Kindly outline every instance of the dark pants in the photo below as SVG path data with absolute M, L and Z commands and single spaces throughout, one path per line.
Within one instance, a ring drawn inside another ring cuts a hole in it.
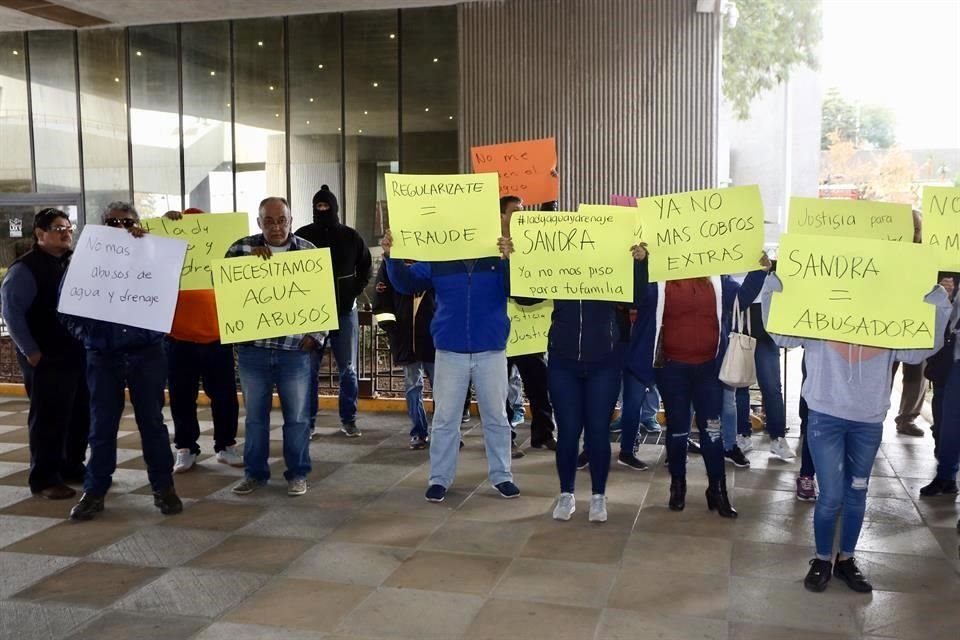
M 175 429 L 175 446 L 179 449 L 188 449 L 195 454 L 201 453 L 198 444 L 200 430 L 197 415 L 197 398 L 202 378 L 204 392 L 211 401 L 211 409 L 214 426 L 214 446 L 216 453 L 236 443 L 239 408 L 235 377 L 233 346 L 218 343 L 200 344 L 168 338 L 167 345 L 168 379 L 170 398 L 170 407 Z
M 32 492 L 36 493 L 53 486 L 63 483 L 65 479 L 73 480 L 83 477 L 90 417 L 89 400 L 85 376 L 85 363 L 83 355 L 71 358 L 60 358 L 44 355 L 36 368 L 32 366 L 18 350 L 17 357 L 23 374 L 26 391 L 30 401 L 28 424 L 31 466 L 28 482 Z
M 896 425 L 911 424 L 919 417 L 924 404 L 927 387 L 927 381 L 924 376 L 925 362 L 918 364 L 903 364 L 902 391 L 898 414 L 896 420 Z M 895 361 L 893 365 L 893 371 L 894 377 L 900 366 L 901 362 Z
M 173 461 L 168 432 L 162 414 L 166 368 L 164 349 L 161 342 L 139 350 L 126 352 L 87 351 L 87 377 L 90 394 L 90 455 L 84 486 L 85 492 L 97 497 L 105 495 L 110 486 L 116 466 L 117 436 L 125 402 L 124 387 L 128 387 L 141 442 L 150 484 L 154 491 L 161 491 L 173 485 L 172 471 Z
M 955 481 L 960 467 L 960 361 L 954 361 L 952 365 L 946 381 L 934 386 L 933 409 L 934 425 L 935 455 L 938 462 L 937 478 L 947 481 Z
M 702 453 L 708 476 L 711 481 L 718 481 L 724 477 L 724 455 L 721 434 L 720 417 L 723 389 L 719 380 L 716 363 L 712 360 L 704 364 L 693 365 L 669 361 L 662 367 L 655 370 L 657 386 L 662 398 L 667 422 L 667 452 L 671 476 L 685 476 L 689 433 L 691 428 L 691 403 L 696 414 Z
M 801 395 L 799 402 L 800 436 L 801 444 L 801 466 L 799 476 L 812 477 L 815 475 L 815 467 L 813 459 L 809 449 L 808 438 L 809 409 L 805 400 Z M 806 378 L 806 374 L 805 359 L 802 362 L 802 377 L 801 386 Z
M 531 445 L 540 445 L 554 437 L 554 414 L 548 390 L 547 367 L 543 354 L 528 354 L 508 358 L 507 363 L 508 378 L 511 367 L 515 365 L 523 382 L 524 392 L 530 403 L 532 415 L 531 424 Z M 512 407 L 507 407 L 508 417 L 512 412 Z

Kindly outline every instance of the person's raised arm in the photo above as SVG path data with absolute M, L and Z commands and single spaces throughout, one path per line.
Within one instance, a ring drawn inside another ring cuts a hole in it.
M 403 260 L 394 259 L 390 257 L 390 251 L 392 247 L 392 235 L 389 228 L 381 240 L 381 245 L 388 276 L 394 287 L 400 293 L 406 295 L 414 295 L 419 292 L 424 292 L 432 289 L 432 270 L 429 262 L 418 262 L 411 265 L 405 264 Z

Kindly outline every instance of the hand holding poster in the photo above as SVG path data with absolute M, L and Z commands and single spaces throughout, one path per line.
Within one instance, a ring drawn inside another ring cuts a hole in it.
M 99 225 L 86 225 L 81 234 L 62 285 L 58 309 L 61 313 L 117 323 L 166 333 L 170 330 L 177 301 L 180 273 L 187 246 L 187 242 L 148 235 L 136 238 L 126 231 Z
M 188 242 L 186 255 L 180 275 L 180 290 L 213 289 L 213 279 L 211 269 L 211 262 L 222 257 L 237 238 L 246 235 L 248 230 L 248 218 L 246 213 L 226 213 L 224 214 L 189 214 L 178 220 L 174 220 L 164 217 L 146 219 L 142 220 L 142 227 L 155 236 L 180 239 Z
M 476 147 L 471 150 L 472 165 L 475 173 L 496 172 L 499 176 L 499 196 L 511 195 L 520 197 L 526 205 L 555 201 L 559 199 L 559 178 L 556 174 L 557 158 L 556 146 L 554 138 L 543 139 Z
M 556 299 L 622 301 L 633 301 L 634 263 L 630 248 L 633 244 L 634 215 L 617 216 L 606 211 L 594 213 L 585 207 L 581 212 L 515 212 L 511 220 L 511 235 L 515 251 L 510 257 L 511 296 Z
M 906 204 L 840 199 L 826 199 L 793 197 L 790 201 L 790 211 L 788 232 L 841 237 L 850 237 L 905 242 L 912 242 L 914 233 L 912 207 Z
M 546 301 L 533 305 L 521 305 L 509 298 L 507 310 L 510 321 L 510 335 L 508 340 L 506 352 L 508 357 L 531 354 L 546 353 L 548 345 L 548 335 L 552 319 L 553 301 Z
M 643 224 L 643 231 L 650 254 L 650 281 L 661 281 L 746 272 L 755 269 L 763 250 L 764 236 L 763 208 L 758 186 L 744 186 L 673 194 L 639 199 L 637 204 Z
M 960 188 L 938 187 L 923 187 L 923 196 L 922 211 L 923 215 L 922 228 L 923 243 L 931 247 L 939 257 L 941 271 L 960 271 Z
M 338 323 L 330 249 L 319 249 L 291 251 L 274 255 L 267 260 L 254 256 L 216 260 L 212 264 L 218 316 L 222 343 L 233 343 L 338 329 Z
M 936 283 L 937 269 L 936 256 L 924 245 L 864 239 L 787 234 L 781 237 L 777 274 L 783 284 L 783 293 L 774 293 L 767 329 L 773 333 L 830 340 L 869 346 L 900 349 L 929 348 L 934 344 L 935 308 L 923 300 Z
M 386 174 L 386 182 L 390 227 L 393 238 L 391 257 L 424 261 L 444 261 L 499 256 L 497 245 L 501 232 L 496 173 L 463 175 L 416 175 Z

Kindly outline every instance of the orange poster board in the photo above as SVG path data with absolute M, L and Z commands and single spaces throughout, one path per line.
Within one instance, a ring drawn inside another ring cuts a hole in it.
M 555 175 L 557 163 L 556 143 L 554 138 L 541 139 L 474 147 L 471 151 L 472 164 L 474 173 L 496 172 L 499 176 L 500 196 L 513 195 L 520 197 L 526 206 L 559 200 L 559 177 Z

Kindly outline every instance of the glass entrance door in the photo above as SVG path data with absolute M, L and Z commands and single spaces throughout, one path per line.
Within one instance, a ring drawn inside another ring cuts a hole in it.
M 83 223 L 81 199 L 80 194 L 0 194 L 0 279 L 4 275 L 12 262 L 33 246 L 33 227 L 35 214 L 45 208 L 51 207 L 63 210 L 78 229 L 74 237 L 79 237 L 79 228 Z

